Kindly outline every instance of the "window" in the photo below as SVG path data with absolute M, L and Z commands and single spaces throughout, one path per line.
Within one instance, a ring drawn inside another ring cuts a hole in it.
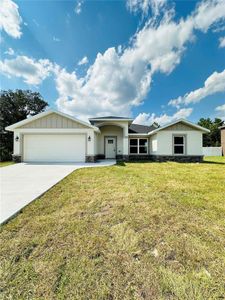
M 185 153 L 185 136 L 179 135 L 180 136 L 175 136 L 173 137 L 174 153 L 176 155 L 184 155 Z
M 148 148 L 148 140 L 146 139 L 139 139 L 139 154 L 147 154 L 148 150 L 147 152 Z
M 148 139 L 144 138 L 132 138 L 129 140 L 130 144 L 130 154 L 147 154 L 148 152 Z
M 113 144 L 113 140 L 108 140 L 108 144 Z
M 130 153 L 133 154 L 138 154 L 138 139 L 130 139 Z

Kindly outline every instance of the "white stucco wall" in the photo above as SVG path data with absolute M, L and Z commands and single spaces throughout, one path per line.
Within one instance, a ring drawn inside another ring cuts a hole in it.
M 151 135 L 150 142 L 150 154 L 157 154 L 158 147 L 157 142 L 157 134 L 156 134 L 152 136 Z
M 202 138 L 202 132 L 197 130 L 184 131 L 180 131 L 174 130 L 176 131 L 168 130 L 162 130 L 157 133 L 153 136 L 151 138 L 151 154 L 156 155 L 173 155 L 173 135 L 186 135 L 186 155 L 203 155 Z

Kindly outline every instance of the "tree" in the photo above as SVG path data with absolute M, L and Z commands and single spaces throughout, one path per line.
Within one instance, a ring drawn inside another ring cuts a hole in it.
M 209 118 L 201 118 L 198 123 L 198 125 L 199 125 L 206 128 L 210 130 L 210 133 L 204 134 L 203 139 L 203 145 L 204 147 L 215 146 L 220 146 L 221 144 L 220 135 L 220 131 L 219 127 L 223 125 L 224 125 L 224 121 L 218 118 L 215 118 L 214 121 Z
M 11 90 L 5 91 L 4 90 L 0 92 L 0 142 L 1 140 L 0 147 L 0 161 L 9 160 L 11 159 L 11 155 L 13 151 L 13 133 L 5 130 L 5 127 L 25 119 L 29 116 L 32 116 L 41 112 L 43 112 L 48 105 L 48 103 L 44 101 L 41 95 L 37 92 L 33 92 L 29 90 L 19 90 L 13 91 Z

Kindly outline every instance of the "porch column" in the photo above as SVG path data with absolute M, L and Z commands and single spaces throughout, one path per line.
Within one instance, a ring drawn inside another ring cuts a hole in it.
M 87 155 L 91 156 L 95 155 L 94 150 L 94 140 L 95 136 L 94 135 L 94 131 L 92 130 L 88 130 L 87 133 L 87 138 L 86 136 L 87 140 Z
M 129 151 L 128 150 L 128 126 L 126 126 L 125 128 L 124 126 L 123 133 L 123 155 L 128 155 Z
M 95 155 L 95 151 L 94 147 L 95 143 L 95 137 L 94 130 L 89 130 L 87 131 L 86 140 L 87 138 L 86 142 L 87 148 L 86 158 L 86 162 L 95 162 L 96 158 Z
M 21 162 L 22 158 L 22 151 L 23 137 L 22 133 L 19 133 L 21 132 L 15 130 L 13 134 L 13 149 L 12 160 L 16 162 Z

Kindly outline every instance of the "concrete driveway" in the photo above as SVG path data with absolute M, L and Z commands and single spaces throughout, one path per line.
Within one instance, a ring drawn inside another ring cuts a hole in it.
M 94 167 L 109 166 L 115 164 L 115 160 L 106 160 L 104 161 L 100 161 L 96 163 L 75 163 L 65 164 L 61 163 L 37 164 L 33 164 L 21 163 L 0 168 L 1 181 L 0 216 L 0 224 L 5 222 L 28 204 L 40 196 L 54 185 L 76 169 L 87 167 Z

